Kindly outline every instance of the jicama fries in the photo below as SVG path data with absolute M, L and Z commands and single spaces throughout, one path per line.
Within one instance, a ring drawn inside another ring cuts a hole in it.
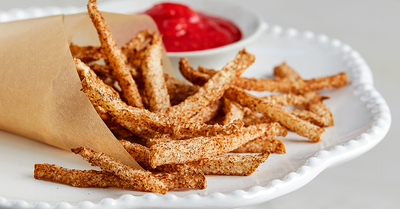
M 225 92 L 225 97 L 234 101 L 241 105 L 246 106 L 254 110 L 264 114 L 273 120 L 278 122 L 300 135 L 308 138 L 314 141 L 320 141 L 323 133 L 324 133 L 324 129 L 312 124 L 297 117 L 287 110 L 277 106 L 271 104 L 246 92 L 243 90 L 236 87 L 232 87 Z
M 226 126 L 200 124 L 198 123 L 190 123 L 180 122 L 174 118 L 161 117 L 144 109 L 135 108 L 126 104 L 119 98 L 118 93 L 104 83 L 96 77 L 94 72 L 78 59 L 74 59 L 79 74 L 83 78 L 82 83 L 84 93 L 88 96 L 92 103 L 98 105 L 107 110 L 110 115 L 124 127 L 139 136 L 150 138 L 155 137 L 157 132 L 172 134 L 176 136 L 185 135 L 193 136 L 202 135 L 213 135 L 223 133 L 232 133 L 240 129 L 240 122 L 235 125 L 230 124 Z
M 206 174 L 211 175 L 237 175 L 241 176 L 241 175 L 245 176 L 249 175 L 255 171 L 260 164 L 264 162 L 268 158 L 269 154 L 267 151 L 266 153 L 258 155 L 222 155 L 218 156 L 210 157 L 200 162 L 198 167 Z
M 295 93 L 301 91 L 301 92 L 316 91 L 333 88 L 339 88 L 347 84 L 348 81 L 347 74 L 343 72 L 334 75 L 323 77 L 316 78 L 309 80 L 304 80 L 306 88 L 300 88 L 296 86 L 295 82 L 290 79 L 282 79 L 286 77 L 282 72 L 279 76 L 276 72 L 275 74 L 279 78 L 271 79 L 264 79 L 248 78 L 242 77 L 236 80 L 235 86 L 248 90 L 259 91 L 279 92 L 284 93 Z M 203 82 L 205 82 L 207 77 L 214 75 L 217 71 L 199 66 L 198 71 L 202 73 L 196 76 L 196 80 L 199 77 L 203 78 Z M 285 62 L 280 66 L 288 67 Z
M 35 164 L 34 177 L 35 179 L 46 180 L 62 183 L 77 187 L 93 187 L 102 188 L 113 187 L 127 189 L 135 189 L 137 188 L 128 182 L 121 179 L 111 173 L 102 171 L 90 170 L 78 170 L 63 168 L 59 166 L 55 165 L 47 164 Z
M 113 70 L 113 74 L 117 79 L 122 90 L 124 98 L 128 101 L 128 104 L 141 108 L 143 107 L 143 103 L 138 90 L 137 85 L 132 76 L 126 64 L 121 55 L 120 49 L 118 49 L 109 29 L 102 15 L 97 8 L 97 4 L 96 0 L 89 0 L 88 6 L 89 15 L 94 25 L 97 30 L 103 51 L 107 58 L 107 60 L 110 64 Z
M 249 176 L 272 154 L 286 154 L 285 140 L 288 130 L 317 142 L 323 139 L 324 127 L 334 125 L 333 115 L 322 101 L 329 98 L 320 95 L 315 91 L 330 88 L 337 88 L 347 84 L 347 77 L 345 73 L 308 80 L 303 80 L 297 72 L 285 63 L 274 68 L 275 79 L 245 78 L 240 76 L 255 60 L 255 56 L 243 49 L 219 71 L 209 69 L 199 66 L 197 70 L 190 66 L 186 58 L 180 59 L 180 72 L 191 84 L 163 73 L 161 60 L 162 50 L 162 37 L 155 32 L 147 30 L 140 31 L 126 44 L 118 48 L 105 21 L 96 6 L 96 0 L 89 0 L 88 10 L 93 23 L 99 35 L 101 46 L 78 46 L 71 43 L 70 48 L 82 86 L 82 92 L 86 95 L 101 118 L 118 139 L 124 148 L 144 169 L 138 169 L 127 166 L 108 156 L 89 147 L 78 147 L 72 150 L 93 165 L 99 167 L 102 171 L 69 169 L 49 164 L 36 164 L 34 174 L 35 179 L 52 181 L 78 187 L 96 187 L 103 188 L 112 187 L 165 194 L 172 189 L 205 189 L 207 184 L 205 175 L 232 175 Z M 267 91 L 281 93 L 259 98 L 244 90 Z M 123 139 L 138 137 L 140 145 Z M 105 64 L 98 64 L 102 58 Z
M 229 152 L 254 139 L 266 135 L 273 135 L 286 136 L 287 132 L 286 129 L 281 126 L 277 123 L 273 123 L 271 124 L 262 124 L 246 127 L 243 131 L 236 134 L 208 137 L 198 137 L 185 140 L 177 140 L 156 144 L 150 147 L 150 158 L 149 163 L 152 168 L 156 168 L 158 166 L 168 164 L 180 164 L 198 160 L 209 157 L 220 155 L 224 153 Z
M 309 102 L 307 108 L 311 111 L 322 117 L 324 127 L 325 126 L 334 126 L 334 121 L 333 116 L 329 109 L 322 103 L 323 98 L 319 94 L 314 91 L 310 90 L 310 88 L 304 80 L 300 76 L 297 72 L 285 63 L 282 63 L 281 65 L 274 68 L 274 74 L 279 77 L 283 79 L 288 80 L 295 82 L 295 86 L 301 87 L 305 87 L 309 90 L 307 92 L 301 91 L 299 92 L 307 98 Z M 341 78 L 340 82 L 347 83 L 347 77 L 344 73 L 344 75 L 338 76 Z M 301 88 L 304 89 L 306 88 Z
M 193 161 L 187 165 L 181 164 L 170 164 L 165 166 L 161 166 L 157 167 L 158 169 L 167 170 L 170 172 L 177 172 L 188 169 L 197 169 L 207 175 L 249 175 L 254 172 L 258 165 L 266 160 L 270 153 L 266 151 L 259 155 L 220 155 L 212 157 L 202 159 L 197 161 Z M 144 165 L 146 168 L 149 164 L 150 158 L 150 149 L 144 146 L 123 140 L 119 140 L 124 147 L 140 165 Z
M 141 69 L 143 78 L 145 92 L 148 102 L 150 111 L 156 111 L 168 108 L 170 107 L 170 101 L 169 96 L 163 75 L 162 60 L 162 41 L 161 37 L 156 34 L 154 34 L 151 39 L 151 41 L 148 45 L 144 53 L 143 57 L 143 61 L 141 65 Z
M 90 46 L 82 47 L 71 43 L 70 45 L 70 49 L 72 56 L 81 60 L 84 62 L 90 62 L 99 60 L 103 57 L 103 53 L 102 52 L 101 47 L 96 47 Z
M 224 92 L 244 71 L 244 70 L 254 62 L 254 55 L 250 54 L 245 50 L 241 50 L 237 55 L 234 60 L 226 64 L 223 69 L 210 78 L 194 95 L 190 96 L 185 100 L 181 103 L 177 105 L 159 112 L 160 114 L 171 117 L 177 117 L 183 120 L 187 119 L 197 113 L 203 108 L 208 106 L 218 99 L 221 98 Z
M 167 189 L 163 183 L 153 176 L 151 172 L 133 168 L 125 165 L 105 154 L 97 152 L 93 150 L 83 147 L 79 147 L 72 150 L 73 152 L 82 156 L 86 160 L 94 166 L 98 166 L 102 169 L 110 173 L 112 173 L 118 177 L 126 181 L 130 184 L 136 189 L 143 191 L 157 192 L 163 194 L 167 193 Z
M 222 123 L 224 124 L 228 124 L 238 119 L 243 120 L 244 114 L 243 108 L 239 105 L 238 104 L 233 102 L 226 98 L 224 98 L 224 103 L 223 110 L 225 114 L 225 117 Z
M 273 153 L 282 154 L 286 153 L 286 149 L 284 143 L 280 140 L 275 137 L 267 137 L 263 136 L 265 137 L 260 137 L 251 141 L 250 141 L 238 148 L 230 152 L 235 153 L 267 153 L 265 152 Z
M 46 164 L 35 164 L 34 177 L 36 179 L 52 181 L 67 184 L 76 187 L 88 187 L 105 188 L 112 187 L 126 189 L 138 189 L 136 185 L 127 180 L 123 180 L 113 173 L 105 171 L 87 170 L 77 170 L 64 168 L 56 165 Z M 201 171 L 194 169 L 190 169 L 184 172 L 157 173 L 153 175 L 155 179 L 162 183 L 164 187 L 166 187 L 168 191 L 176 189 L 204 189 L 206 186 L 206 180 L 204 175 Z

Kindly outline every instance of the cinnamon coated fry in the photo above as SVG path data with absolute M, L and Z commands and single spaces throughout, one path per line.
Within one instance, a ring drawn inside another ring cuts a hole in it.
M 191 168 L 183 172 L 162 173 L 158 173 L 154 175 L 159 180 L 164 183 L 164 185 L 169 189 L 167 190 L 180 189 L 204 189 L 207 187 L 207 183 L 206 178 L 203 173 L 200 170 Z
M 245 114 L 243 118 L 243 122 L 245 123 L 245 126 L 255 125 L 257 124 L 268 123 L 275 122 L 274 120 L 269 117 L 265 115 L 261 115 L 254 111 L 245 111 Z
M 289 92 L 289 94 L 273 95 L 262 97 L 264 100 L 274 105 L 287 106 L 300 106 L 305 107 L 308 103 L 308 99 L 301 95 L 290 94 Z
M 77 170 L 64 168 L 56 165 L 46 164 L 35 164 L 34 173 L 34 177 L 35 179 L 52 181 L 67 184 L 76 187 L 91 187 L 104 188 L 113 187 L 127 189 L 137 189 L 137 187 L 127 181 L 121 179 L 116 176 L 112 173 L 103 171 L 89 170 Z
M 185 81 L 180 80 L 176 78 L 172 77 L 167 74 L 164 74 L 164 76 L 169 95 L 170 97 L 171 105 L 176 105 L 180 103 L 186 99 L 188 97 L 195 94 L 199 89 L 199 86 L 195 85 L 192 85 Z
M 293 114 L 298 117 L 304 120 L 309 121 L 309 122 L 314 124 L 320 127 L 325 127 L 325 122 L 323 118 L 317 114 L 313 112 L 306 110 L 299 110 L 295 109 L 297 110 L 293 110 Z
M 224 98 L 224 103 L 223 110 L 225 113 L 225 117 L 223 123 L 224 125 L 228 124 L 237 119 L 238 119 L 242 120 L 244 116 L 243 108 L 238 104 L 226 98 Z
M 79 46 L 72 43 L 70 45 L 70 49 L 72 56 L 81 60 L 84 62 L 90 62 L 99 60 L 103 57 L 103 53 L 102 52 L 101 47 L 91 46 Z
M 183 77 L 192 83 L 198 85 L 202 86 L 203 85 L 213 76 L 219 71 L 213 71 L 212 75 L 200 72 L 199 70 L 196 70 L 192 67 L 191 67 L 187 58 L 181 58 L 179 64 L 179 69 Z
M 252 78 L 240 77 L 235 81 L 235 86 L 248 90 L 259 91 L 280 92 L 285 93 L 289 93 L 293 91 L 294 83 L 288 80 L 280 79 L 281 78 L 275 79 L 260 79 Z M 200 73 L 192 74 L 193 78 L 188 77 L 187 79 L 196 84 L 201 86 L 200 82 L 204 82 L 205 78 L 209 77 L 214 75 L 217 71 L 212 69 L 208 69 L 201 66 L 199 66 L 197 70 Z M 200 75 L 203 79 L 199 79 Z
M 148 162 L 149 162 L 150 153 L 148 148 L 142 145 L 136 143 L 132 143 L 128 141 L 124 140 L 118 140 L 122 145 L 127 152 L 137 161 L 140 166 L 147 170 L 150 170 L 151 168 Z
M 282 154 L 286 153 L 286 149 L 284 143 L 280 140 L 275 137 L 266 137 L 264 136 L 250 141 L 238 148 L 230 152 L 235 153 L 263 153 L 267 152 L 272 153 Z
M 267 153 L 256 155 L 243 155 L 233 154 L 215 156 L 206 158 L 196 161 L 185 164 L 170 164 L 159 167 L 169 172 L 173 172 L 181 170 L 190 169 L 194 168 L 202 171 L 206 175 L 226 175 L 247 176 L 253 173 L 261 163 L 265 162 L 269 155 L 268 151 Z
M 205 123 L 209 121 L 213 118 L 218 114 L 218 111 L 222 105 L 222 102 L 219 100 L 217 100 L 210 106 L 204 108 L 198 113 L 189 119 L 189 122 Z M 232 123 L 234 120 L 236 119 L 232 119 Z M 223 124 L 226 125 L 228 124 Z
M 118 123 L 114 120 L 112 118 L 107 112 L 105 109 L 95 103 L 92 103 L 93 106 L 99 115 L 110 130 L 116 137 L 124 138 L 131 137 L 133 134 L 128 130 L 123 127 Z
M 56 165 L 46 164 L 35 164 L 34 177 L 35 179 L 51 181 L 62 183 L 76 187 L 82 187 L 89 188 L 87 187 L 105 188 L 112 187 L 126 189 L 136 189 L 127 181 L 123 180 L 111 173 L 105 171 L 87 170 L 77 170 L 64 168 Z M 158 173 L 153 176 L 160 181 L 166 186 L 168 190 L 189 188 L 200 189 L 204 189 L 206 186 L 206 180 L 204 174 L 201 172 L 187 171 L 189 172 Z
M 103 170 L 112 173 L 123 180 L 127 181 L 134 188 L 141 191 L 158 192 L 156 193 L 166 194 L 168 190 L 162 182 L 153 176 L 151 172 L 146 171 L 127 166 L 105 154 L 101 152 L 97 152 L 93 150 L 83 147 L 73 148 L 72 150 L 75 154 L 79 154 L 86 160 L 94 166 L 99 166 Z
M 269 154 L 267 151 L 265 154 L 257 155 L 223 155 L 212 157 L 207 158 L 185 164 L 178 164 L 166 165 L 157 167 L 157 169 L 163 170 L 169 172 L 186 173 L 188 170 L 197 173 L 196 170 L 200 170 L 202 172 L 207 175 L 249 175 L 254 172 L 257 167 L 268 158 Z M 144 161 L 148 161 L 149 152 L 149 148 L 136 144 L 128 142 L 129 141 L 120 140 L 124 147 L 139 163 Z M 283 149 L 284 152 L 284 147 L 282 143 Z M 259 151 L 259 149 L 255 151 Z
M 191 84 L 185 81 L 183 81 L 164 73 L 163 76 L 164 77 L 168 93 L 170 97 L 171 106 L 172 105 L 176 105 L 182 102 L 183 101 L 188 97 L 194 94 L 198 91 L 199 87 L 199 86 L 195 85 L 191 85 Z M 113 78 L 115 76 L 113 76 L 109 66 L 107 65 L 100 65 L 95 63 L 91 63 L 88 65 L 97 75 L 102 76 L 104 76 Z M 135 72 L 131 71 L 131 73 L 137 83 L 143 83 L 143 79 L 141 75 L 136 75 L 139 73 L 135 71 Z M 129 68 L 132 70 L 135 68 Z
M 142 65 L 142 63 L 144 52 L 149 43 L 151 42 L 155 33 L 151 33 L 150 30 L 146 29 L 146 30 L 139 31 L 134 37 L 123 46 L 121 47 L 121 51 L 122 53 L 125 57 L 126 61 L 132 69 L 140 69 Z M 139 77 L 138 72 L 131 73 L 132 74 L 135 80 Z
M 109 66 L 107 65 L 102 65 L 95 63 L 91 63 L 87 65 L 98 75 L 100 76 L 115 77 L 112 74 L 112 73 Z M 78 59 L 80 58 L 76 57 L 74 58 L 78 58 Z
M 243 49 L 237 55 L 234 60 L 230 62 L 220 71 L 213 76 L 199 89 L 197 93 L 189 97 L 181 103 L 177 105 L 161 111 L 159 111 L 160 115 L 173 116 L 177 117 L 183 120 L 187 120 L 195 114 L 199 112 L 201 109 L 210 105 L 216 100 L 222 97 L 225 90 L 242 74 L 244 70 L 254 62 L 254 56 Z M 180 64 L 181 71 L 187 68 L 188 64 Z M 181 63 L 188 63 L 184 61 L 186 59 L 181 59 Z
M 180 164 L 198 160 L 209 157 L 220 155 L 233 150 L 248 142 L 249 141 L 264 135 L 286 135 L 288 131 L 277 123 L 272 123 L 270 124 L 260 124 L 243 128 L 241 132 L 229 135 L 222 135 L 210 137 L 199 137 L 183 140 L 177 140 L 156 144 L 150 147 L 150 165 L 153 169 L 160 165 L 171 164 Z
M 132 76 L 122 56 L 121 55 L 121 51 L 118 49 L 109 29 L 102 15 L 97 8 L 97 0 L 89 0 L 88 6 L 89 15 L 98 33 L 102 48 L 105 55 L 113 71 L 112 71 L 114 75 L 117 79 L 122 90 L 124 98 L 128 101 L 128 105 L 129 104 L 136 107 L 143 108 L 143 103 L 138 90 L 137 85 Z
M 243 176 L 247 176 L 253 173 L 257 169 L 259 165 L 267 160 L 269 156 L 269 152 L 265 152 L 267 153 L 256 155 L 237 155 L 239 154 L 231 155 L 223 155 L 210 157 L 206 159 L 202 159 L 199 164 L 198 168 L 207 175 L 230 175 Z
M 305 94 L 303 91 L 303 95 L 307 98 L 309 102 L 308 103 L 307 109 L 313 112 L 322 117 L 323 122 L 324 126 L 333 126 L 334 124 L 334 119 L 332 114 L 328 108 L 322 103 L 323 98 L 316 92 L 314 91 L 307 91 Z M 274 68 L 274 74 L 279 77 L 285 79 L 295 82 L 297 86 L 301 89 L 305 86 L 307 86 L 307 85 L 296 71 L 285 63 L 282 63 L 281 65 Z
M 272 79 L 261 79 L 251 78 L 241 77 L 236 81 L 235 86 L 248 90 L 257 91 L 282 92 L 280 93 L 290 93 L 294 92 L 294 93 L 299 91 L 294 84 L 295 83 L 291 81 L 278 78 Z
M 309 88 L 314 91 L 317 91 L 325 89 L 334 88 L 338 88 L 343 86 L 347 84 L 348 80 L 347 74 L 343 72 L 342 72 L 335 75 L 324 77 L 316 78 L 309 80 L 304 80 L 304 81 Z
M 300 91 L 300 89 L 296 89 L 294 82 L 286 79 L 281 79 L 285 77 L 282 73 L 280 76 L 276 75 L 281 78 L 269 79 L 255 78 L 251 78 L 241 77 L 236 81 L 235 86 L 248 90 L 257 91 L 282 92 L 280 93 L 295 93 Z M 303 80 L 307 86 L 307 88 L 302 90 L 303 92 L 310 91 L 317 91 L 325 89 L 334 88 L 338 88 L 347 84 L 347 74 L 343 72 L 337 74 L 329 76 L 316 78 L 309 80 Z M 214 75 L 217 71 L 199 66 L 197 70 L 203 74 L 208 74 L 206 75 L 210 76 Z M 204 75 L 200 75 L 205 78 L 207 77 Z
M 144 84 L 145 93 L 148 101 L 150 111 L 156 111 L 168 108 L 170 107 L 170 100 L 164 77 L 163 69 L 162 64 L 162 41 L 161 37 L 156 34 L 154 34 L 151 41 L 144 52 L 143 59 L 141 67 Z
M 253 110 L 261 113 L 280 123 L 286 127 L 300 135 L 308 138 L 314 141 L 320 141 L 323 133 L 324 133 L 324 129 L 314 125 L 295 116 L 288 111 L 278 106 L 275 106 L 265 101 L 246 92 L 242 89 L 235 87 L 230 87 L 225 93 L 225 97 L 234 101 L 238 103 L 243 106 L 247 106 Z
M 129 106 L 120 99 L 117 92 L 116 92 L 110 87 L 106 85 L 99 79 L 97 77 L 93 71 L 83 63 L 77 59 L 74 59 L 75 65 L 79 74 L 85 79 L 82 79 L 82 87 L 83 91 L 93 103 L 98 105 L 105 109 L 118 123 L 136 135 L 146 138 L 152 138 L 161 133 L 171 134 L 174 136 L 206 136 L 220 134 L 230 134 L 239 130 L 243 126 L 242 122 L 233 123 L 226 126 L 201 124 L 199 123 L 189 123 L 181 122 L 176 119 L 157 115 L 146 110 Z

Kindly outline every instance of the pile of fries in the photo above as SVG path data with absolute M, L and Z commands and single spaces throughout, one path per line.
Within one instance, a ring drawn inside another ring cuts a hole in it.
M 161 58 L 162 52 L 162 38 L 157 34 L 148 30 L 141 31 L 122 47 L 118 48 L 104 19 L 97 8 L 95 0 L 89 0 L 88 11 L 99 36 L 101 46 L 79 46 L 71 44 L 70 48 L 82 85 L 82 90 L 87 96 L 102 119 L 124 147 L 145 170 L 133 168 L 125 165 L 105 154 L 86 147 L 77 147 L 71 151 L 80 155 L 94 166 L 100 167 L 102 171 L 68 169 L 48 164 L 36 164 L 34 174 L 35 179 L 49 180 L 79 187 L 114 187 L 166 194 L 170 190 L 179 188 L 206 189 L 206 175 L 249 175 L 273 153 L 282 154 L 286 152 L 283 142 L 275 137 L 287 135 L 287 129 L 316 142 L 320 141 L 325 127 L 335 125 L 332 114 L 322 101 L 328 97 L 320 96 L 316 91 L 328 88 L 340 87 L 347 83 L 346 73 L 304 81 L 291 67 L 284 63 L 274 69 L 275 79 L 258 79 L 241 77 L 242 73 L 254 62 L 255 57 L 243 49 L 219 71 L 199 66 L 197 70 L 191 67 L 187 59 L 181 57 L 179 69 L 182 74 L 190 83 L 176 79 L 163 73 Z M 260 98 L 250 95 L 245 90 L 277 92 L 280 94 Z M 281 106 L 301 107 L 290 111 Z M 134 136 L 141 140 L 134 143 Z

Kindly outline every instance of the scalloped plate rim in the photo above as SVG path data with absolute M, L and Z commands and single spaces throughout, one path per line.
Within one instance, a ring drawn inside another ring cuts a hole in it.
M 365 153 L 376 145 L 385 137 L 389 130 L 391 123 L 391 117 L 389 107 L 384 99 L 373 85 L 372 73 L 367 64 L 365 63 L 366 68 L 362 68 L 359 72 L 361 76 L 353 80 L 359 88 L 361 93 L 365 93 L 373 95 L 370 100 L 375 100 L 380 102 L 376 104 L 380 117 L 374 120 L 374 124 L 368 131 L 349 141 L 343 145 L 338 145 L 328 150 L 320 150 L 295 172 L 288 173 L 283 179 L 278 179 L 272 180 L 266 187 L 258 186 L 254 186 L 247 191 L 241 190 L 236 190 L 227 195 L 216 192 L 206 196 L 200 196 L 195 194 L 191 194 L 184 197 L 178 197 L 172 194 L 168 194 L 161 197 L 151 193 L 140 196 L 124 195 L 117 199 L 105 198 L 96 204 L 89 201 L 83 201 L 75 206 L 65 202 L 60 202 L 54 205 L 50 205 L 45 202 L 37 202 L 33 204 L 29 204 L 23 200 L 17 200 L 10 202 L 0 196 L 0 208 L 82 208 L 127 207 L 158 207 L 193 208 L 194 203 L 198 203 L 197 207 L 214 207 L 218 204 L 224 204 L 217 207 L 222 208 L 241 207 L 268 201 L 275 198 L 296 190 L 310 182 L 315 177 L 324 170 L 329 167 L 345 162 Z M 80 12 L 83 8 L 69 7 L 55 7 L 39 8 L 35 7 L 24 10 L 20 9 L 14 9 L 9 11 L 16 12 L 27 11 L 30 9 L 45 9 L 54 8 L 62 12 L 66 10 Z M 365 62 L 358 52 L 352 49 L 347 45 L 343 44 L 347 49 L 347 54 L 353 59 L 360 59 Z M 284 30 L 279 26 L 275 25 L 269 29 L 275 33 L 280 33 L 295 29 L 289 28 Z M 143 205 L 138 205 L 139 200 L 152 200 Z M 0 15 L 7 15 L 7 12 L 0 11 Z M 327 38 L 324 34 L 319 36 Z

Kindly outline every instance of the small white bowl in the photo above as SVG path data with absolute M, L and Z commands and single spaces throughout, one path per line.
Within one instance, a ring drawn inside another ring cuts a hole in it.
M 168 52 L 167 54 L 170 59 L 176 75 L 178 78 L 182 78 L 178 68 L 179 57 L 187 57 L 190 63 L 194 67 L 201 65 L 205 67 L 218 69 L 224 66 L 225 64 L 233 59 L 238 51 L 247 46 L 258 38 L 266 28 L 267 24 L 262 20 L 261 16 L 250 10 L 240 5 L 236 5 L 225 2 L 213 0 L 173 0 L 167 2 L 175 2 L 184 4 L 192 8 L 193 10 L 198 11 L 215 16 L 222 17 L 231 20 L 238 26 L 242 33 L 242 39 L 237 42 L 231 44 L 216 48 L 204 50 L 187 52 Z M 121 6 L 115 7 L 117 2 L 99 4 L 99 7 L 102 11 L 124 13 L 131 13 L 144 11 L 153 5 L 163 1 L 157 0 L 135 0 L 133 1 L 118 1 L 118 6 L 123 4 L 125 9 L 127 10 L 121 11 Z
M 263 21 L 261 17 L 252 11 L 241 6 L 213 0 L 187 0 L 185 1 L 177 1 L 185 4 L 192 8 L 193 10 L 228 19 L 232 21 L 238 26 L 242 33 L 242 39 L 231 44 L 216 48 L 204 50 L 187 52 L 168 52 L 167 54 L 170 59 L 175 71 L 177 76 L 180 75 L 178 68 L 179 57 L 187 57 L 190 63 L 194 67 L 201 65 L 205 67 L 218 69 L 223 67 L 225 64 L 233 59 L 238 51 L 244 48 L 259 37 L 267 26 Z

